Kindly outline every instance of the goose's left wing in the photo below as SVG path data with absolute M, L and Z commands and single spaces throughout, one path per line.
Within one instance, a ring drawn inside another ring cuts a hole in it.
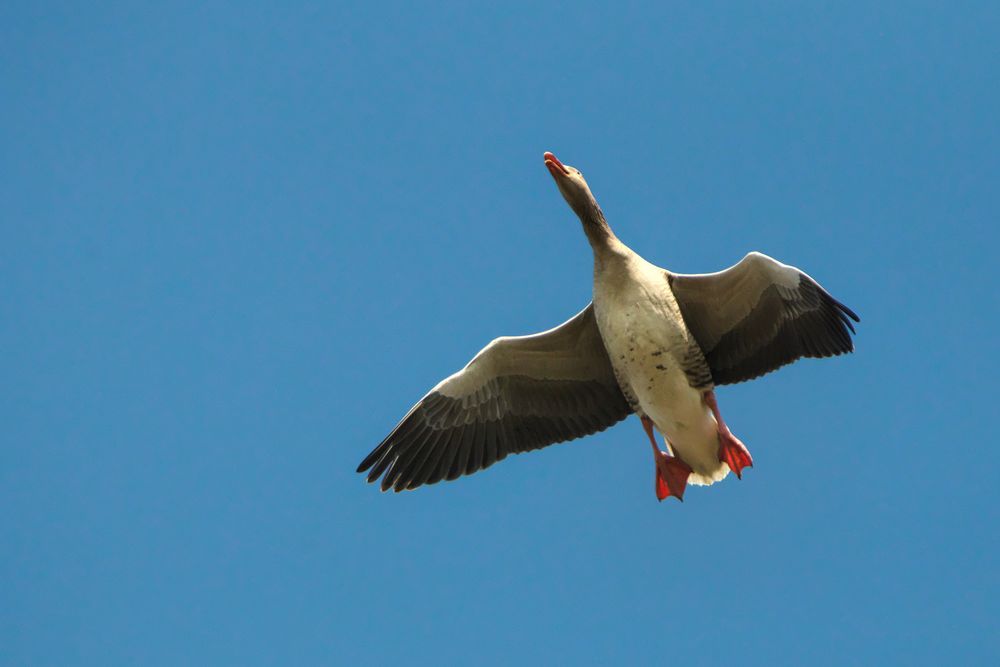
M 849 308 L 835 299 L 815 281 L 797 268 L 783 264 L 761 253 L 751 252 L 734 266 L 716 273 L 693 275 L 668 273 L 668 279 L 686 324 L 704 352 L 715 384 L 728 384 L 752 379 L 772 371 L 801 357 L 828 357 L 853 351 L 852 333 L 854 328 L 850 320 L 859 321 L 858 316 Z

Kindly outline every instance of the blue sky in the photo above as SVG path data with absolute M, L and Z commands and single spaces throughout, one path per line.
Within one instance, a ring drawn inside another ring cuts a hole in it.
M 656 3 L 538 3 L 332 4 L 8 5 L 0 10 L 0 377 L 0 529 L 0 662 L 7 664 L 521 664 L 635 663 L 994 664 L 1000 660 L 996 400 L 998 303 L 994 275 L 1000 196 L 1000 12 L 995 3 Z M 406 494 L 380 494 L 353 470 L 420 395 L 497 335 L 536 332 L 565 320 L 589 300 L 591 261 L 586 240 L 541 163 L 545 149 L 583 169 L 618 235 L 652 262 L 683 272 L 719 270 L 754 248 L 805 269 L 862 316 L 855 356 L 800 363 L 753 383 L 719 389 L 722 414 L 755 455 L 745 479 L 688 491 L 685 504 L 655 502 L 649 446 L 635 417 L 595 437 L 512 458 L 479 475 Z

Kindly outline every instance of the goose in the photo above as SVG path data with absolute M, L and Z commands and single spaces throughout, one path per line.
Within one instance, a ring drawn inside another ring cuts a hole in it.
M 545 151 L 542 159 L 564 199 L 579 219 L 593 252 L 593 299 L 583 310 L 557 327 L 534 335 L 499 337 L 488 344 L 464 368 L 441 381 L 419 400 L 357 468 L 371 483 L 381 478 L 381 490 L 409 490 L 481 471 L 511 454 L 526 452 L 602 431 L 635 413 L 653 449 L 656 499 L 675 497 L 682 501 L 687 484 L 712 485 L 733 472 L 738 478 L 754 463 L 748 448 L 731 431 L 720 413 L 714 387 L 754 379 L 803 357 L 828 357 L 852 352 L 857 313 L 835 299 L 805 272 L 753 251 L 736 264 L 716 273 L 689 275 L 672 272 L 648 262 L 617 238 L 580 171 Z M 661 433 L 667 450 L 659 449 L 653 430 Z

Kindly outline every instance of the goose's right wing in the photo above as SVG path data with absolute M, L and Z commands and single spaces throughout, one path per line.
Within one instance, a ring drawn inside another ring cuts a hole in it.
M 381 488 L 399 491 L 475 473 L 513 453 L 524 452 L 601 431 L 628 416 L 632 412 L 617 383 L 595 320 L 591 304 L 561 326 L 535 335 L 499 338 L 491 342 L 462 370 L 439 383 L 412 408 L 389 435 L 361 463 L 357 472 L 369 471 L 367 479 L 370 483 L 382 476 Z

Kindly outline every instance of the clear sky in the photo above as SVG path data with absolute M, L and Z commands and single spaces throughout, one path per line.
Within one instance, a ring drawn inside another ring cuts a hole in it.
M 41 665 L 469 664 L 996 664 L 1000 663 L 996 403 L 998 301 L 994 274 L 1000 217 L 1000 11 L 996 3 L 527 3 L 197 3 L 151 8 L 133 4 L 6 3 L 0 11 L 0 638 L 0 663 Z M 719 389 L 721 410 L 756 460 L 744 479 L 688 490 L 685 503 L 655 501 L 650 448 L 635 417 L 597 436 L 508 459 L 484 473 L 406 494 L 380 494 L 353 470 L 428 387 L 457 369 L 494 336 L 545 330 L 577 312 L 590 299 L 590 248 L 541 161 L 545 149 L 584 171 L 618 236 L 651 261 L 681 272 L 717 271 L 756 249 L 803 268 L 862 316 L 854 356 L 797 364 L 756 382 Z

